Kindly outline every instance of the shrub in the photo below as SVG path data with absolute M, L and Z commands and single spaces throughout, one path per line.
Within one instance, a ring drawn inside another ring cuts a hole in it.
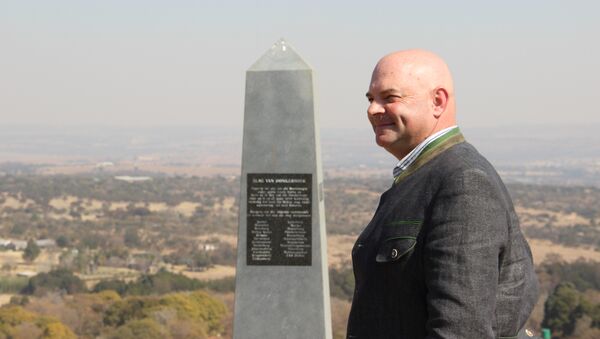
M 47 323 L 43 331 L 42 339 L 67 339 L 76 338 L 75 334 L 65 325 L 58 321 L 56 321 Z
M 28 283 L 29 279 L 25 277 L 2 276 L 0 279 L 0 293 L 8 294 L 13 293 L 17 293 L 21 291 Z
M 55 241 L 56 241 L 57 246 L 63 248 L 67 247 L 70 245 L 70 241 L 69 238 L 64 235 L 61 235 L 57 237 Z
M 18 331 L 28 327 L 35 327 L 42 332 L 41 338 L 46 339 L 72 339 L 76 338 L 75 334 L 67 327 L 55 318 L 42 316 L 30 312 L 19 306 L 14 305 L 10 305 L 5 307 L 0 308 L 0 335 L 8 338 L 21 337 Z M 32 332 L 30 329 L 28 332 Z
M 354 277 L 352 268 L 339 269 L 331 268 L 330 271 L 330 292 L 331 296 L 347 300 L 352 300 L 355 286 Z
M 95 292 L 106 290 L 114 290 L 122 296 L 129 295 L 141 295 L 162 294 L 180 291 L 191 291 L 203 288 L 207 285 L 196 279 L 189 278 L 183 275 L 170 272 L 163 269 L 153 275 L 142 275 L 137 281 L 128 283 L 120 280 L 111 280 L 98 283 L 94 288 Z
M 235 290 L 235 277 L 227 277 L 222 279 L 210 280 L 205 282 L 207 288 L 216 292 L 224 293 L 229 292 L 234 292 Z
M 95 285 L 93 290 L 94 292 L 109 291 L 114 291 L 120 295 L 125 295 L 127 291 L 128 284 L 124 281 L 120 280 L 105 280 L 107 281 L 102 281 Z
M 133 320 L 122 326 L 116 329 L 110 337 L 112 339 L 136 339 L 140 338 L 149 339 L 160 339 L 171 338 L 160 325 L 153 320 L 148 318 L 144 318 L 146 319 Z
M 225 305 L 221 302 L 210 296 L 205 291 L 196 291 L 189 293 L 177 293 L 167 295 L 161 299 L 160 303 L 165 306 L 174 308 L 180 318 L 202 323 L 206 324 L 207 333 L 218 333 L 223 331 L 222 319 L 226 313 Z
M 109 307 L 105 312 L 103 320 L 104 324 L 111 326 L 121 326 L 131 320 L 145 318 L 149 316 L 148 310 L 154 306 L 160 305 L 157 297 L 129 297 L 129 298 L 116 302 Z
M 79 293 L 86 291 L 85 283 L 70 271 L 65 269 L 58 269 L 45 273 L 41 273 L 29 279 L 27 286 L 22 291 L 23 294 L 36 295 L 42 295 L 51 291 L 63 291 L 69 294 Z
M 30 239 L 29 239 L 27 243 L 27 245 L 23 253 L 23 259 L 29 262 L 31 262 L 35 260 L 39 255 L 41 251 L 39 247 L 34 240 Z
M 223 319 L 227 311 L 225 305 L 221 302 L 202 291 L 166 294 L 164 297 L 144 296 L 129 297 L 114 303 L 105 311 L 103 321 L 105 325 L 123 327 L 135 321 L 146 319 L 159 319 L 161 323 L 167 324 L 170 329 L 177 324 L 187 327 L 184 333 L 196 333 L 196 336 L 202 336 L 206 333 L 217 334 L 223 332 Z
M 544 305 L 544 318 L 542 324 L 543 327 L 550 328 L 558 337 L 571 335 L 575 329 L 579 319 L 585 316 L 591 317 L 591 327 L 600 327 L 600 304 L 594 305 L 584 297 L 582 293 L 578 292 L 573 283 L 560 283 L 548 298 Z

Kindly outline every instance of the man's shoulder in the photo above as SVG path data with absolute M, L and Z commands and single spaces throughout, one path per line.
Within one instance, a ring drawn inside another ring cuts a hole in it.
M 481 154 L 477 150 L 473 145 L 465 141 L 450 148 L 438 156 L 434 161 L 433 168 L 448 174 L 465 172 L 463 171 L 477 170 L 492 174 L 496 174 L 496 171 L 489 161 Z
M 439 178 L 442 187 L 460 187 L 469 191 L 476 189 L 490 189 L 494 191 L 505 191 L 504 183 L 491 163 L 482 155 L 477 150 L 474 146 L 467 142 L 463 142 L 448 149 L 437 158 L 432 167 L 435 177 Z
M 499 188 L 504 191 L 504 185 L 498 174 L 492 165 L 488 162 L 484 156 L 480 154 L 474 146 L 464 141 L 451 146 L 439 153 L 429 161 L 413 171 L 401 185 L 394 185 L 391 189 L 396 190 L 416 192 L 420 190 L 417 186 L 422 185 L 427 187 L 426 191 L 430 191 L 434 192 L 443 189 L 460 190 L 466 188 L 466 186 L 475 187 L 469 183 L 481 182 L 485 186 L 493 186 L 495 191 Z

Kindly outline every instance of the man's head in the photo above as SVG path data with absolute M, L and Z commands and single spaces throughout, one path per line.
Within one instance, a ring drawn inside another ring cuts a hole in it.
M 377 143 L 399 159 L 403 157 L 427 137 L 438 131 L 456 124 L 454 92 L 452 78 L 445 62 L 438 56 L 430 52 L 422 50 L 407 50 L 393 53 L 385 56 L 377 64 L 373 72 L 367 96 L 370 103 L 367 112 L 375 133 Z

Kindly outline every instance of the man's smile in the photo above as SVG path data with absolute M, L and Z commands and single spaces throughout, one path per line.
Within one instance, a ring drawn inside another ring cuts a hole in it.
M 395 126 L 394 122 L 388 121 L 390 122 L 380 122 L 374 123 L 374 128 L 376 131 L 378 130 L 392 128 Z

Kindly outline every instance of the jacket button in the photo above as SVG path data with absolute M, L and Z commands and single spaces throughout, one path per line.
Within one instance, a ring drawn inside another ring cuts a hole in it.
M 392 259 L 396 259 L 398 256 L 398 250 L 396 249 L 392 249 L 391 254 Z

